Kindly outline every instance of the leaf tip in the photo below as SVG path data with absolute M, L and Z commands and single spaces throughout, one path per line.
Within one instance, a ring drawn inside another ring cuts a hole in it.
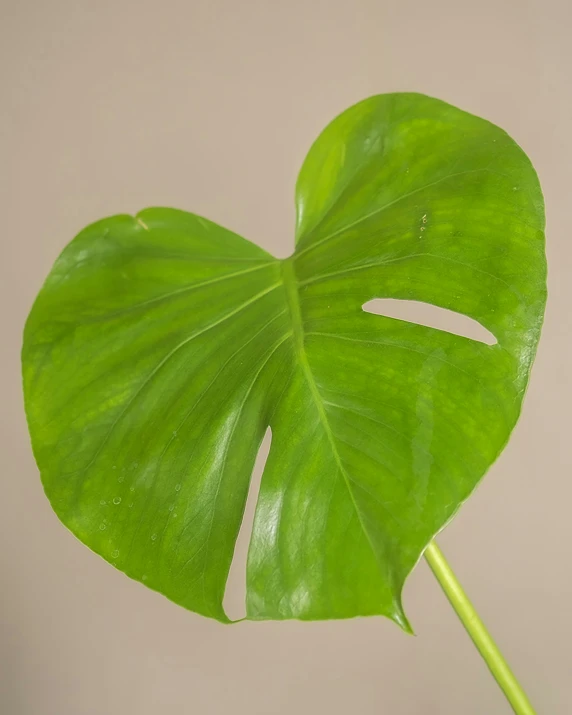
M 403 609 L 401 602 L 394 603 L 394 610 L 389 617 L 406 633 L 410 635 L 416 635 Z

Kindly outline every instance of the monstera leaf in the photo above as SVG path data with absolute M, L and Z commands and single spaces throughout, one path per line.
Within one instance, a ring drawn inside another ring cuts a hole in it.
M 23 355 L 25 402 L 33 446 L 47 496 L 60 519 L 83 542 L 122 571 L 191 610 L 226 622 L 222 598 L 257 452 L 269 425 L 272 445 L 260 488 L 247 565 L 247 617 L 251 619 L 323 619 L 382 613 L 409 629 L 400 599 L 404 581 L 435 534 L 450 520 L 503 448 L 518 417 L 540 331 L 545 301 L 544 219 L 542 198 L 535 172 L 519 147 L 500 128 L 437 100 L 413 93 L 374 96 L 347 110 L 329 125 L 311 148 L 296 185 L 296 252 L 281 261 L 230 231 L 190 213 L 160 207 L 105 219 L 86 228 L 64 249 L 37 298 L 26 325 Z M 478 321 L 497 338 L 493 346 L 421 325 L 367 313 L 361 307 L 373 298 L 411 299 L 450 309 Z

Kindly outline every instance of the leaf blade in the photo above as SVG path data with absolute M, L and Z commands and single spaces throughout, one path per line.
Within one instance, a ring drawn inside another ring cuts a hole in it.
M 525 155 L 501 129 L 441 102 L 415 94 L 375 96 L 346 111 L 329 125 L 310 150 L 297 182 L 297 247 L 293 256 L 281 262 L 237 235 L 195 215 L 171 209 L 149 209 L 135 216 L 116 216 L 88 227 L 62 252 L 26 321 L 23 356 L 25 402 L 33 447 L 47 495 L 60 519 L 88 546 L 129 575 L 191 610 L 228 623 L 222 600 L 257 450 L 268 425 L 272 431 L 272 445 L 260 488 L 247 566 L 247 618 L 314 619 L 383 614 L 410 630 L 401 602 L 402 585 L 430 539 L 453 517 L 505 445 L 519 414 L 541 328 L 546 295 L 542 197 L 536 175 Z M 445 331 L 364 312 L 362 306 L 376 297 L 427 302 L 471 317 L 495 335 L 497 343 L 489 346 Z

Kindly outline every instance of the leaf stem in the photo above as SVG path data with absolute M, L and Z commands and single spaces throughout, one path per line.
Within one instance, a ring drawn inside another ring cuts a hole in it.
M 456 577 L 437 544 L 433 541 L 426 549 L 425 556 L 430 567 L 458 616 L 503 692 L 517 715 L 536 715 L 529 700 L 485 626 Z

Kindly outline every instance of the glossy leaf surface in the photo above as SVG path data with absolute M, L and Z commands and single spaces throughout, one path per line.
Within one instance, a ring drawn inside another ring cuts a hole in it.
M 26 325 L 23 359 L 26 408 L 34 450 L 46 492 L 57 515 L 83 542 L 121 570 L 193 611 L 224 621 L 223 596 L 257 451 L 269 425 L 273 441 L 261 484 L 247 565 L 247 618 L 316 619 L 382 614 L 409 628 L 400 601 L 404 581 L 433 536 L 447 523 L 503 448 L 518 417 L 540 331 L 545 301 L 544 219 L 542 197 L 534 169 L 519 147 L 499 128 L 437 100 L 413 94 L 375 96 L 347 110 L 325 129 L 308 154 L 296 186 L 297 224 L 295 254 L 279 261 L 257 246 L 203 218 L 173 209 L 148 209 L 134 217 L 116 216 L 89 226 L 62 252 L 39 295 Z M 491 332 L 498 342 L 491 346 L 444 331 L 365 312 L 361 306 L 377 297 L 427 302 L 471 317 Z

